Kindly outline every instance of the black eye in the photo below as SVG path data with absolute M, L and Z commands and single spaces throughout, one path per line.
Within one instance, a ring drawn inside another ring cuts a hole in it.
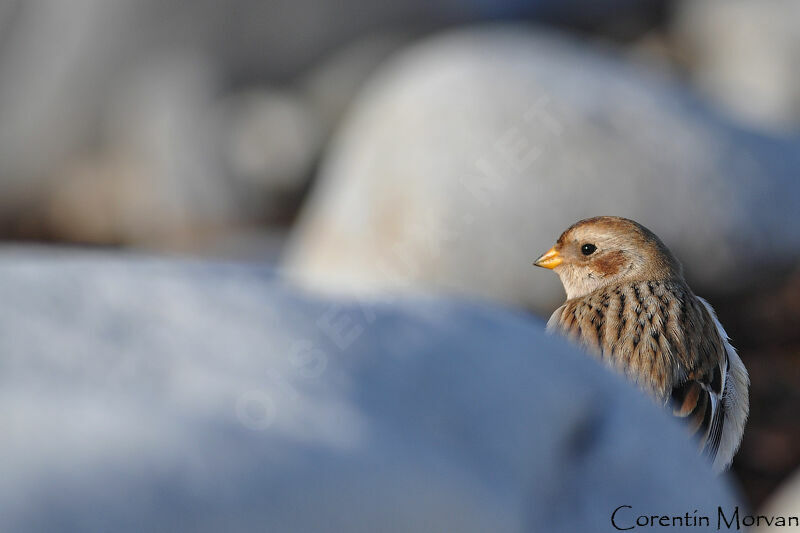
M 587 244 L 582 245 L 581 250 L 582 254 L 586 256 L 590 255 L 596 251 L 596 245 L 592 244 L 587 243 Z

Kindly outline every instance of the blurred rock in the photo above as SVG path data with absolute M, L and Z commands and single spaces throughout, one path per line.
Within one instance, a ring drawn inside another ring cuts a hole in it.
M 391 31 L 365 36 L 335 51 L 308 72 L 299 83 L 299 91 L 313 108 L 323 127 L 323 133 L 327 136 L 335 127 L 364 83 L 378 66 L 390 55 L 412 39 L 414 32 Z
M 125 7 L 126 1 L 82 0 L 66 3 L 55 0 L 45 0 L 37 3 L 3 2 L 13 8 L 4 8 L 0 13 L 3 18 L 2 26 L 3 54 L 0 60 L 0 177 L 0 208 L 4 211 L 38 193 L 57 167 L 76 152 L 82 150 L 97 133 L 97 121 L 112 76 L 127 59 L 125 50 L 132 25 L 126 26 L 126 17 L 131 14 Z
M 544 335 L 541 322 L 501 309 L 421 298 L 378 303 L 317 300 L 274 282 L 269 270 L 241 265 L 170 262 L 93 254 L 61 256 L 51 252 L 6 249 L 0 256 L 0 387 L 3 475 L 0 479 L 0 528 L 4 531 L 374 531 L 377 523 L 383 531 L 597 531 L 619 505 L 631 505 L 634 512 L 698 510 L 702 513 L 735 504 L 723 479 L 715 479 L 677 423 L 625 383 L 557 338 Z
M 374 67 L 401 42 L 398 37 L 367 39 L 341 51 L 319 65 L 298 88 L 254 87 L 217 96 L 220 91 L 220 74 L 209 61 L 187 52 L 160 57 L 116 80 L 103 120 L 101 148 L 63 167 L 54 183 L 47 189 L 40 213 L 48 238 L 60 241 L 100 244 L 119 244 L 174 249 L 202 249 L 204 253 L 209 245 L 209 233 L 239 233 L 241 226 L 282 225 L 294 217 L 324 142 L 354 94 Z
M 458 4 L 446 1 L 284 0 L 265 2 L 258 0 L 180 0 L 167 3 L 150 0 L 43 0 L 36 2 L 0 2 L 0 234 L 0 238 L 73 240 L 101 244 L 126 244 L 174 248 L 192 246 L 196 235 L 210 226 L 226 231 L 241 225 L 286 224 L 293 215 L 328 132 L 366 74 L 393 47 L 394 35 L 423 34 L 445 26 L 485 19 L 528 17 L 568 26 L 620 33 L 640 32 L 660 20 L 666 0 L 540 1 L 532 2 L 475 0 Z M 135 106 L 124 113 L 131 121 L 133 146 L 108 137 L 108 124 L 118 116 L 120 101 Z M 155 211 L 135 212 L 139 204 L 124 205 L 125 179 L 117 183 L 117 176 L 137 176 L 135 181 L 154 190 L 139 193 Z M 131 159 L 137 164 L 106 174 L 101 173 Z M 178 87 L 187 90 L 187 101 L 174 100 Z M 153 142 L 141 144 L 143 132 L 151 133 Z M 109 227 L 85 225 L 109 219 Z M 63 219 L 64 213 L 75 213 L 76 221 Z M 197 87 L 183 84 L 187 79 L 201 84 Z M 204 75 L 192 77 L 198 66 Z
M 252 89 L 241 94 L 231 95 L 223 113 L 225 160 L 236 191 L 240 208 L 243 213 L 259 213 L 266 218 L 292 217 L 300 200 L 296 197 L 304 190 L 308 177 L 321 149 L 325 127 L 308 102 L 291 92 L 266 89 Z
M 117 80 L 102 123 L 104 143 L 100 149 L 89 153 L 62 167 L 59 178 L 44 196 L 43 213 L 53 239 L 96 244 L 130 244 L 156 246 L 172 246 L 191 241 L 190 233 L 201 234 L 209 228 L 218 228 L 245 218 L 239 211 L 234 189 L 227 182 L 218 139 L 221 135 L 219 122 L 214 114 L 215 92 L 219 82 L 214 67 L 202 58 L 189 53 L 159 58 Z
M 779 489 L 758 513 L 765 516 L 780 516 L 787 517 L 800 515 L 800 473 L 796 473 Z M 754 529 L 754 533 L 767 533 L 774 532 L 777 528 L 763 525 L 761 527 Z
M 797 22 L 800 18 L 800 3 L 793 0 L 764 0 L 756 2 L 745 0 L 685 0 L 678 3 L 673 30 L 673 39 L 682 50 L 681 57 L 685 59 L 693 81 L 713 99 L 744 120 L 766 129 L 795 130 L 800 126 L 800 47 L 800 34 L 797 30 Z
M 534 269 L 530 264 L 575 220 L 603 213 L 635 218 L 660 235 L 684 263 L 691 279 L 701 291 L 726 292 L 795 260 L 800 254 L 800 236 L 796 214 L 800 191 L 795 171 L 800 165 L 800 144 L 738 130 L 706 109 L 681 87 L 657 74 L 639 70 L 607 54 L 594 53 L 567 39 L 517 28 L 497 27 L 460 31 L 420 44 L 397 56 L 369 84 L 333 143 L 301 219 L 285 264 L 289 277 L 323 290 L 366 292 L 421 287 L 452 290 L 546 311 L 564 297 L 557 277 Z

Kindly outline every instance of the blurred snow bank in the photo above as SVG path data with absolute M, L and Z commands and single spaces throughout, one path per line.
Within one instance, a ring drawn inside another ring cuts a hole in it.
M 0 478 L 0 528 L 4 531 L 464 531 L 595 531 L 609 524 L 610 513 L 623 503 L 643 511 L 710 510 L 733 504 L 730 490 L 702 462 L 680 428 L 641 395 L 556 338 L 544 336 L 541 322 L 504 310 L 465 303 L 417 299 L 378 303 L 318 300 L 275 282 L 269 270 L 241 265 L 159 261 L 92 254 L 57 256 L 50 252 L 8 250 L 0 254 L 0 416 L 3 474 Z

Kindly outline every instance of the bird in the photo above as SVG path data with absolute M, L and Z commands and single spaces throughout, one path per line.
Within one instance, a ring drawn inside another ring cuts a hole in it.
M 740 445 L 749 411 L 749 375 L 711 305 L 692 291 L 684 278 L 682 265 L 654 233 L 635 221 L 615 216 L 599 216 L 579 221 L 564 231 L 554 246 L 533 262 L 535 266 L 553 270 L 559 277 L 566 292 L 567 301 L 555 310 L 547 324 L 547 332 L 562 334 L 609 367 L 626 377 L 675 416 L 684 420 L 701 453 L 707 456 L 717 474 L 728 469 Z

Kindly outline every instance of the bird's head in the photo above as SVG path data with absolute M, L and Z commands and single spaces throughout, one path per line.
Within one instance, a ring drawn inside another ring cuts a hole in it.
M 554 246 L 535 261 L 534 265 L 554 270 L 559 276 L 569 299 L 583 296 L 602 287 L 626 281 L 645 280 L 661 280 L 682 277 L 682 266 L 654 233 L 634 221 L 618 217 L 605 216 L 581 220 L 563 232 Z

